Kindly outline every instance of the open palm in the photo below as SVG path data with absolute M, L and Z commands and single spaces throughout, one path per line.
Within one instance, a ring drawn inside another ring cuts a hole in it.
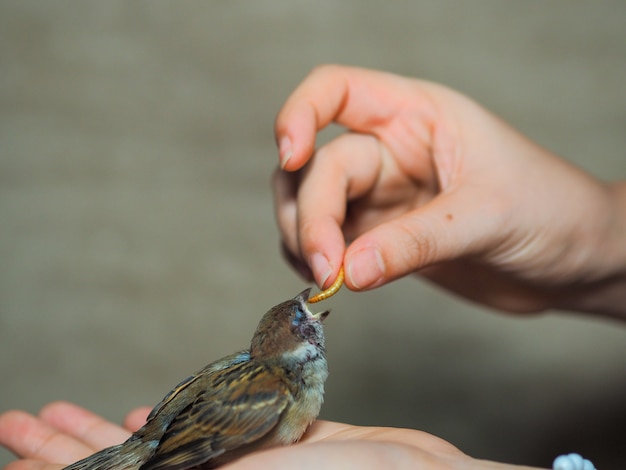
M 528 468 L 477 460 L 466 455 L 449 443 L 432 435 L 420 431 L 396 428 L 362 427 L 320 420 L 313 424 L 299 444 L 249 455 L 223 468 L 238 470 L 266 468 L 279 469 L 354 469 L 405 468 L 442 469 L 519 469 Z M 37 417 L 21 411 L 10 411 L 0 417 L 0 443 L 18 455 L 20 459 L 8 465 L 4 470 L 58 470 L 105 447 L 120 443 L 145 422 L 149 408 L 141 408 L 133 411 L 126 417 L 123 428 L 78 406 L 63 401 L 47 405 Z

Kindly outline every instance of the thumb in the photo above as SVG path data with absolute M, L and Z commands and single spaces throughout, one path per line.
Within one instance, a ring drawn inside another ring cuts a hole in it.
M 347 287 L 354 290 L 364 290 L 380 286 L 430 265 L 474 253 L 488 246 L 494 234 L 501 233 L 498 227 L 502 219 L 502 213 L 495 198 L 476 198 L 475 192 L 471 196 L 460 193 L 441 194 L 424 206 L 382 224 L 358 237 L 347 249 L 344 260 Z

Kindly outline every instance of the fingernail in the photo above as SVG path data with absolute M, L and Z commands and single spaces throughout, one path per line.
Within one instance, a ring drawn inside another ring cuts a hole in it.
M 354 254 L 348 262 L 346 270 L 347 275 L 354 287 L 361 289 L 367 288 L 382 280 L 384 276 L 385 268 L 382 257 L 378 249 L 374 248 L 366 248 Z
M 292 156 L 293 155 L 293 151 L 291 139 L 287 136 L 285 136 L 280 139 L 279 146 L 279 153 L 280 165 L 281 169 L 284 169 L 287 163 Z
M 311 256 L 310 261 L 310 265 L 312 269 L 314 275 L 317 280 L 319 286 L 323 288 L 325 283 L 332 273 L 332 269 L 328 260 L 325 256 L 320 253 L 316 253 Z

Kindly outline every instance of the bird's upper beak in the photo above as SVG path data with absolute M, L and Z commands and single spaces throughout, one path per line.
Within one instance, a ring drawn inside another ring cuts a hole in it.
M 329 315 L 330 311 L 328 310 L 316 313 L 311 312 L 309 309 L 310 304 L 307 303 L 311 289 L 312 288 L 307 288 L 296 296 L 294 299 L 299 301 L 303 305 L 305 309 L 312 318 L 318 321 L 322 321 Z

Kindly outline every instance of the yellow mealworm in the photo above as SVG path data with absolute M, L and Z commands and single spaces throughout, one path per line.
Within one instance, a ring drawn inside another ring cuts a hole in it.
M 332 285 L 327 289 L 309 298 L 307 302 L 310 303 L 316 303 L 326 299 L 334 295 L 340 288 L 343 284 L 344 278 L 344 270 L 342 265 L 339 271 L 336 279 Z

